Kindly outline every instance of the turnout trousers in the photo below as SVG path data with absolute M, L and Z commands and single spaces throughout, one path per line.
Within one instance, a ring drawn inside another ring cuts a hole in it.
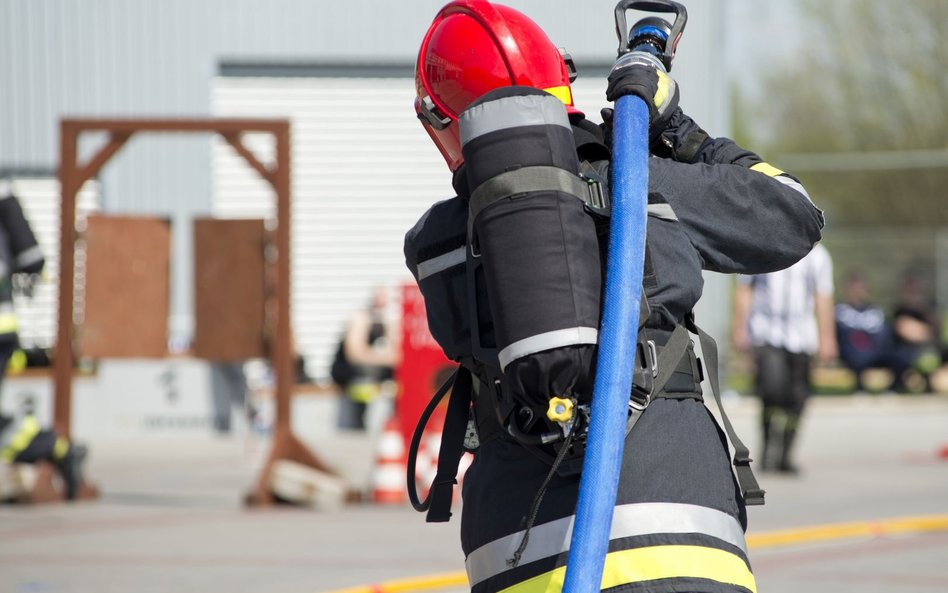
M 697 394 L 693 399 L 654 399 L 626 438 L 620 480 L 605 564 L 602 590 L 617 593 L 757 593 L 748 557 L 744 535 L 746 524 L 745 507 L 731 466 L 726 438 Z M 542 500 L 533 527 L 525 534 L 531 505 L 551 467 L 503 433 L 480 445 L 464 478 L 461 536 L 472 593 L 547 593 L 562 590 L 580 476 L 554 476 Z M 513 560 L 518 548 L 523 548 L 518 561 Z

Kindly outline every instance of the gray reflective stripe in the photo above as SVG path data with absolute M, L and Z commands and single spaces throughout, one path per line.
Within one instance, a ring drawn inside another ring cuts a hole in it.
M 37 244 L 17 254 L 16 259 L 17 267 L 21 268 L 40 261 L 44 259 L 41 249 Z
M 589 202 L 590 184 L 576 175 L 558 167 L 546 166 L 532 166 L 506 172 L 485 181 L 472 192 L 469 203 L 469 218 L 472 222 L 481 210 L 498 200 L 508 196 L 526 192 L 551 191 L 559 191 L 574 195 L 585 202 Z
M 710 536 L 735 546 L 747 553 L 743 530 L 737 519 L 721 511 L 696 505 L 672 503 L 635 503 L 615 507 L 609 540 L 642 535 L 696 533 Z M 523 535 L 521 531 L 491 542 L 473 551 L 465 560 L 470 586 L 510 569 L 507 563 L 520 544 Z M 520 560 L 520 565 L 568 552 L 574 516 L 571 516 L 532 527 L 529 542 Z
M 499 352 L 498 357 L 502 370 L 511 362 L 524 356 L 559 347 L 582 344 L 596 344 L 598 336 L 597 328 L 585 327 L 566 328 L 536 335 L 520 340 L 509 345 Z
M 449 268 L 462 263 L 466 262 L 466 248 L 463 246 L 449 252 L 421 262 L 417 266 L 417 275 L 419 281 L 432 275 L 443 271 Z
M 461 146 L 476 138 L 495 131 L 526 126 L 543 125 L 558 125 L 571 130 L 564 103 L 552 95 L 530 95 L 505 97 L 470 107 L 459 116 Z
M 812 203 L 812 201 L 808 193 L 802 185 L 791 177 L 784 175 L 779 175 L 773 178 L 785 185 L 794 189 L 800 193 L 805 197 Z
M 664 203 L 657 203 L 655 204 L 648 204 L 647 209 L 647 214 L 662 219 L 676 221 L 678 218 L 670 204 Z

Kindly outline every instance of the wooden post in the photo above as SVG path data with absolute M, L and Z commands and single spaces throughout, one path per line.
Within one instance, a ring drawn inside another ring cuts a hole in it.
M 59 176 L 62 194 L 61 219 L 59 317 L 54 367 L 55 395 L 54 423 L 57 431 L 66 437 L 70 436 L 72 380 L 75 356 L 73 348 L 73 295 L 74 289 L 76 196 L 83 183 L 98 172 L 121 148 L 132 135 L 138 132 L 207 132 L 220 134 L 250 166 L 272 185 L 277 199 L 277 311 L 276 330 L 272 340 L 270 357 L 275 377 L 276 416 L 271 453 L 263 468 L 254 491 L 248 494 L 247 502 L 265 504 L 272 503 L 268 480 L 274 460 L 287 459 L 336 475 L 333 471 L 292 434 L 291 401 L 293 386 L 293 351 L 291 324 L 291 239 L 290 234 L 291 210 L 291 159 L 289 122 L 282 120 L 213 118 L 209 119 L 66 119 L 61 122 L 61 147 Z M 276 145 L 276 158 L 272 167 L 266 167 L 242 143 L 240 135 L 245 132 L 259 132 L 273 134 Z M 104 131 L 110 134 L 109 141 L 81 168 L 77 161 L 78 135 L 84 131 Z M 358 491 L 351 491 L 348 498 L 357 499 Z

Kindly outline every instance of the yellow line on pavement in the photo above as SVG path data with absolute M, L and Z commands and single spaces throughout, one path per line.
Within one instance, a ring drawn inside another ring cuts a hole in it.
M 452 587 L 467 587 L 468 583 L 466 572 L 461 571 L 456 572 L 388 581 L 372 585 L 359 586 L 335 591 L 330 593 L 408 593 L 441 589 Z
M 948 515 L 934 515 L 932 516 L 909 517 L 886 520 L 820 525 L 806 528 L 790 529 L 747 535 L 748 548 L 758 550 L 800 544 L 851 538 L 867 537 L 948 530 Z
M 948 515 L 929 515 L 931 516 L 908 517 L 884 520 L 832 524 L 774 531 L 748 535 L 746 539 L 749 550 L 762 550 L 801 544 L 829 541 L 843 539 L 941 531 L 948 531 Z M 402 579 L 332 591 L 331 593 L 410 593 L 458 587 L 468 587 L 467 574 L 462 571 Z

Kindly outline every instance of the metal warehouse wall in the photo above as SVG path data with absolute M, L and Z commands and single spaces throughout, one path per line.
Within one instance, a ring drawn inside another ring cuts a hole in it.
M 211 83 L 223 64 L 309 64 L 327 66 L 411 67 L 423 32 L 444 1 L 307 0 L 0 0 L 0 175 L 9 170 L 54 170 L 58 157 L 58 122 L 61 116 L 187 116 L 211 114 Z M 211 212 L 212 173 L 211 142 L 208 138 L 183 136 L 134 138 L 102 173 L 100 191 L 103 211 L 157 214 L 171 217 L 180 229 L 174 234 L 173 331 L 186 334 L 191 326 L 190 215 Z M 688 2 L 690 21 L 679 50 L 674 73 L 682 85 L 682 105 L 714 135 L 729 131 L 725 107 L 723 0 Z M 581 65 L 608 66 L 614 58 L 616 42 L 613 19 L 614 0 L 506 0 L 535 19 L 558 45 L 566 47 Z M 405 105 L 405 117 L 413 117 L 410 105 Z

